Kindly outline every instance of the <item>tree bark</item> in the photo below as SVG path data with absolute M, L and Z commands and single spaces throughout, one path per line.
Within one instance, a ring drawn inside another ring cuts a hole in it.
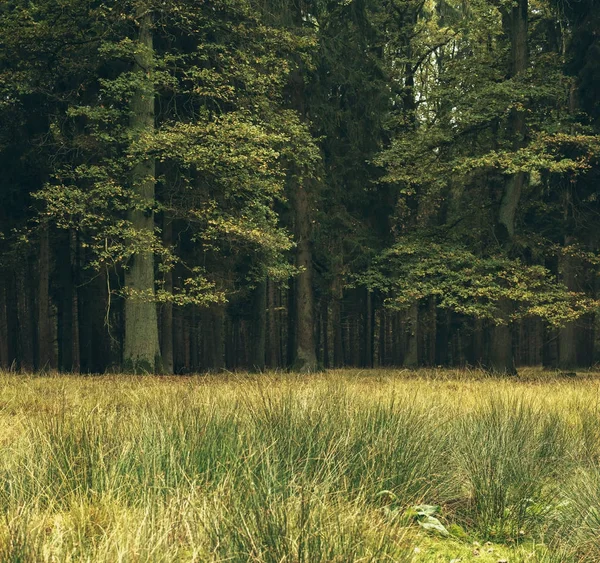
M 321 318 L 323 341 L 323 366 L 326 370 L 330 366 L 329 325 L 329 299 L 325 298 L 322 301 L 322 311 Z
M 28 262 L 25 259 L 25 263 L 18 266 L 16 271 L 17 281 L 16 286 L 17 308 L 19 335 L 18 343 L 19 345 L 18 355 L 20 362 L 20 369 L 24 372 L 32 372 L 34 368 L 34 339 L 32 311 L 28 280 L 30 279 Z
M 221 371 L 225 366 L 225 308 L 221 305 L 216 305 L 211 308 L 212 326 L 212 336 L 213 360 L 213 370 Z
M 558 340 L 558 368 L 569 370 L 576 367 L 578 362 L 577 353 L 577 332 L 575 322 L 571 322 L 559 329 Z M 574 258 L 567 255 L 562 255 L 559 260 L 559 273 L 562 283 L 570 290 L 576 290 L 576 267 Z M 565 247 L 572 243 L 572 239 L 568 236 L 565 242 Z
M 286 360 L 287 366 L 291 367 L 294 364 L 297 338 L 297 327 L 296 318 L 297 314 L 296 299 L 297 290 L 296 289 L 297 279 L 295 278 L 290 281 L 289 287 L 287 290 L 287 309 L 286 326 L 287 330 L 286 339 Z
M 268 364 L 271 369 L 276 369 L 280 364 L 279 353 L 280 347 L 278 321 L 279 317 L 277 309 L 276 287 L 273 281 L 269 278 L 268 282 L 268 345 L 267 349 L 268 357 Z
M 8 359 L 8 365 L 11 370 L 18 367 L 19 359 L 19 314 L 17 294 L 18 290 L 18 279 L 14 272 L 7 272 L 5 277 L 6 313 L 7 335 Z
M 483 364 L 484 352 L 484 327 L 482 319 L 474 319 L 473 326 L 473 361 L 475 365 L 480 366 Z
M 348 338 L 349 362 L 352 367 L 361 367 L 361 354 L 360 323 L 360 319 L 356 305 L 356 292 L 351 292 L 350 295 L 354 303 L 351 313 L 348 317 L 349 334 Z
M 373 313 L 372 292 L 368 289 L 366 289 L 366 304 L 365 327 L 364 333 L 365 347 L 365 367 L 373 367 L 373 362 L 374 358 L 373 353 L 373 336 L 374 332 L 373 328 L 374 326 L 373 319 L 374 321 Z
M 419 310 L 419 303 L 415 301 L 408 310 L 405 323 L 406 339 L 406 353 L 405 351 L 403 366 L 409 368 L 415 368 L 419 366 L 418 349 Z
M 59 262 L 58 266 L 59 272 L 60 294 L 58 321 L 59 335 L 58 339 L 59 349 L 59 370 L 64 371 L 78 373 L 80 368 L 79 353 L 78 297 L 77 280 L 78 269 L 77 264 L 77 238 L 74 230 L 69 230 L 61 241 L 59 247 Z
M 333 289 L 332 310 L 333 334 L 333 366 L 337 368 L 344 366 L 344 351 L 343 338 L 342 315 L 341 306 L 342 308 L 343 291 L 341 281 L 338 275 L 334 278 Z
M 253 311 L 251 328 L 252 334 L 250 357 L 251 369 L 260 372 L 264 371 L 265 367 L 266 347 L 266 336 L 267 320 L 266 316 L 267 306 L 267 281 L 265 280 L 259 282 L 253 292 L 253 300 L 252 307 Z
M 517 0 L 505 16 L 505 23 L 510 38 L 511 52 L 509 70 L 510 78 L 514 77 L 526 71 L 528 64 L 528 51 L 527 47 L 528 27 L 528 0 Z M 496 228 L 496 236 L 506 251 L 510 250 L 514 238 L 516 212 L 527 177 L 524 171 L 508 176 L 500 203 Z M 489 367 L 494 372 L 510 374 L 516 374 L 515 362 L 513 352 L 511 330 L 509 320 L 513 305 L 508 299 L 501 299 L 498 306 L 499 314 L 507 324 L 496 325 L 493 331 L 490 349 L 490 358 Z M 525 112 L 514 108 L 510 117 L 510 126 L 513 139 L 513 149 L 523 148 L 526 131 Z
M 8 332 L 8 318 L 7 313 L 6 290 L 4 283 L 0 283 L 0 368 L 5 370 L 10 367 L 9 355 Z
M 435 296 L 431 296 L 429 300 L 428 331 L 428 355 L 427 362 L 429 366 L 435 366 L 436 360 L 436 352 L 437 320 L 437 301 Z
M 387 351 L 386 343 L 387 337 L 387 322 L 386 324 L 387 317 L 385 308 L 381 306 L 379 314 L 379 336 L 378 365 L 381 366 L 387 365 L 386 355 Z
M 125 284 L 133 293 L 125 301 L 125 326 L 124 366 L 127 371 L 155 373 L 160 365 L 160 357 L 156 303 L 153 299 L 154 291 L 154 257 L 152 251 L 142 249 L 135 253 L 125 273 Z M 144 8 L 138 15 L 139 25 L 138 40 L 140 49 L 136 58 L 134 69 L 140 78 L 140 84 L 133 95 L 131 105 L 131 128 L 135 138 L 153 132 L 155 115 L 154 87 L 151 76 L 153 59 L 152 15 Z M 134 209 L 129 212 L 129 220 L 137 231 L 151 233 L 154 229 L 154 214 L 152 210 L 155 196 L 155 161 L 151 157 L 134 165 L 131 176 L 134 193 L 148 209 Z M 135 293 L 143 292 L 144 296 L 140 299 Z
M 72 229 L 69 232 L 69 247 L 71 271 L 71 278 L 72 282 L 70 295 L 71 305 L 71 333 L 72 337 L 71 356 L 71 371 L 79 374 L 81 365 L 80 353 L 79 324 L 79 301 L 77 281 L 78 279 L 78 240 L 76 232 Z
M 190 305 L 190 320 L 189 352 L 190 360 L 190 367 L 192 372 L 198 372 L 199 370 L 200 347 L 199 342 L 199 333 L 202 328 L 199 321 L 198 307 L 194 305 Z
M 305 372 L 315 371 L 318 365 L 316 353 L 316 347 L 314 329 L 314 309 L 313 276 L 311 237 L 311 226 L 310 219 L 311 215 L 309 195 L 307 191 L 307 181 L 298 183 L 294 199 L 297 244 L 296 249 L 296 265 L 301 271 L 296 278 L 295 283 L 296 293 L 295 297 L 296 315 L 296 345 L 294 363 L 294 367 L 300 371 Z
M 56 368 L 51 317 L 49 288 L 50 280 L 50 254 L 49 231 L 47 224 L 42 224 L 40 232 L 38 270 L 38 303 L 37 326 L 38 335 L 37 339 L 38 349 L 38 369 L 44 370 Z
M 167 301 L 162 305 L 161 316 L 161 346 L 162 368 L 164 373 L 169 374 L 174 373 L 173 333 L 173 305 L 172 301 Z M 163 243 L 166 247 L 171 248 L 172 244 L 172 234 L 173 228 L 171 219 L 165 215 L 163 217 L 163 229 L 162 233 Z M 165 274 L 164 288 L 166 292 L 172 295 L 173 291 L 173 272 L 170 268 Z
M 185 338 L 185 309 L 182 307 L 177 307 L 173 310 L 174 340 L 173 338 L 174 371 L 177 373 L 185 372 L 187 367 L 186 361 Z

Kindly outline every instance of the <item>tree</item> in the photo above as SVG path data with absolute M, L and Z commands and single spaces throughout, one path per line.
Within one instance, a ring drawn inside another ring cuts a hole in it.
M 153 373 L 160 369 L 160 355 L 156 306 L 154 298 L 155 285 L 154 274 L 154 257 L 151 250 L 144 250 L 133 255 L 125 272 L 125 283 L 130 292 L 125 301 L 125 335 L 123 355 L 125 369 Z M 148 6 L 141 4 L 136 9 L 135 16 L 139 27 L 133 71 L 137 79 L 134 91 L 131 98 L 131 133 L 133 143 L 154 135 L 155 124 L 155 95 L 153 75 L 154 59 L 153 47 L 152 14 Z M 154 228 L 155 181 L 156 165 L 152 156 L 142 155 L 140 161 L 134 162 L 131 173 L 132 193 L 139 198 L 138 205 L 128 211 L 128 219 L 135 230 L 143 231 L 147 237 L 152 237 Z

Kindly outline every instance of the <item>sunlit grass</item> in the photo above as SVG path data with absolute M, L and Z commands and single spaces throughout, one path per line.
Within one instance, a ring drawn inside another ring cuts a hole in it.
M 600 561 L 600 415 L 600 379 L 593 372 L 566 379 L 538 370 L 526 370 L 519 379 L 492 378 L 478 371 L 423 370 L 418 372 L 348 370 L 308 376 L 282 374 L 205 376 L 180 378 L 112 376 L 86 377 L 47 375 L 41 378 L 0 373 L 0 561 L 206 561 L 301 562 L 498 560 L 551 562 Z M 439 505 L 438 520 L 450 532 L 448 537 L 421 529 L 410 507 L 420 504 Z

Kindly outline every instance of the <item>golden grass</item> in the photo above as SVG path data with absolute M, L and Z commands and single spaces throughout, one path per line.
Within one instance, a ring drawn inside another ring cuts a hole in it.
M 514 379 L 493 378 L 480 371 L 438 370 L 335 370 L 308 376 L 280 373 L 167 377 L 114 375 L 90 377 L 49 374 L 34 377 L 0 372 L 0 561 L 254 561 L 258 562 L 369 561 L 441 561 L 459 557 L 464 561 L 510 556 L 510 561 L 600 561 L 600 551 L 589 546 L 589 536 L 600 528 L 585 507 L 559 509 L 571 502 L 560 495 L 582 475 L 594 503 L 593 481 L 600 453 L 600 373 L 586 372 L 573 379 L 531 368 Z M 441 520 L 452 531 L 450 540 L 423 532 L 405 510 L 418 502 L 441 504 Z M 499 490 L 485 472 L 505 459 L 515 458 L 505 466 Z M 473 554 L 472 541 L 493 540 L 490 553 Z M 569 527 L 571 520 L 588 534 L 575 541 Z M 398 500 L 387 503 L 378 493 L 391 488 Z

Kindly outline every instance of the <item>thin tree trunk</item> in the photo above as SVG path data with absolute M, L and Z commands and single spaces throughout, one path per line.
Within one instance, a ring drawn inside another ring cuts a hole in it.
M 296 290 L 295 288 L 297 281 L 294 277 L 290 282 L 287 292 L 287 318 L 286 329 L 287 327 L 286 352 L 286 364 L 291 367 L 294 362 L 294 356 L 296 348 L 297 333 L 296 314 Z
M 59 244 L 58 264 L 60 292 L 60 299 L 58 311 L 58 324 L 59 366 L 59 370 L 70 372 L 73 368 L 73 354 L 74 350 L 73 341 L 73 325 L 74 321 L 73 316 L 73 296 L 75 289 L 75 264 L 72 259 L 71 238 L 71 231 L 67 231 Z
M 314 308 L 312 252 L 310 239 L 311 233 L 309 197 L 305 182 L 298 185 L 295 196 L 295 210 L 297 241 L 296 252 L 296 265 L 301 271 L 295 281 L 296 294 L 295 298 L 296 312 L 296 346 L 294 364 L 299 371 L 315 371 L 318 365 L 316 353 L 316 347 L 314 329 Z
M 483 364 L 483 360 L 484 354 L 483 350 L 484 348 L 484 330 L 483 321 L 480 319 L 475 319 L 473 329 L 473 358 L 474 364 L 479 366 Z
M 6 301 L 6 288 L 3 282 L 0 285 L 0 369 L 7 369 L 10 367 L 8 338 L 9 331 L 8 330 L 8 321 Z
M 267 317 L 266 316 L 267 306 L 267 279 L 259 282 L 253 292 L 253 309 L 251 329 L 252 333 L 250 356 L 250 368 L 255 371 L 261 372 L 265 370 Z
M 329 299 L 323 299 L 322 304 L 322 323 L 323 345 L 323 367 L 327 369 L 330 365 L 329 334 Z
M 271 369 L 276 369 L 279 365 L 279 348 L 280 350 L 279 336 L 277 307 L 276 292 L 276 286 L 270 278 L 267 283 L 268 283 L 268 345 L 267 349 L 268 359 L 268 364 Z
M 28 281 L 30 279 L 28 264 L 26 260 L 25 263 L 17 267 L 16 277 L 17 276 L 16 292 L 17 300 L 17 309 L 19 332 L 19 350 L 20 370 L 26 372 L 32 372 L 34 368 L 34 339 L 31 302 Z
M 364 337 L 365 345 L 365 367 L 373 367 L 373 316 L 372 293 L 368 288 L 366 291 L 366 308 Z
M 544 368 L 549 369 L 557 369 L 559 360 L 558 353 L 558 330 L 552 328 L 544 327 L 543 361 Z
M 429 366 L 435 366 L 436 360 L 436 352 L 437 320 L 437 302 L 435 296 L 431 296 L 429 302 L 429 309 L 428 328 L 427 332 L 428 336 L 428 357 L 427 362 Z
M 50 276 L 50 254 L 49 233 L 48 224 L 42 224 L 40 232 L 38 270 L 38 302 L 37 327 L 38 335 L 37 339 L 38 349 L 38 369 L 51 369 L 56 367 L 53 340 L 53 333 L 51 323 L 50 298 L 49 292 Z
M 571 322 L 559 329 L 558 344 L 558 368 L 568 370 L 577 367 L 577 334 L 575 322 Z M 562 255 L 559 260 L 559 273 L 562 283 L 570 290 L 576 290 L 576 269 L 573 257 L 566 255 Z M 568 237 L 565 242 L 565 247 L 572 243 L 572 239 Z
M 220 371 L 225 367 L 225 310 L 223 306 L 220 305 L 212 307 L 211 311 L 213 331 L 212 332 L 213 364 L 213 369 Z
M 159 369 L 160 363 L 157 311 L 154 299 L 154 257 L 152 252 L 144 249 L 135 253 L 125 274 L 125 284 L 132 293 L 125 301 L 125 329 L 124 366 L 127 371 L 153 373 Z M 145 6 L 138 11 L 139 26 L 138 39 L 139 47 L 134 68 L 141 81 L 133 95 L 131 105 L 132 112 L 131 129 L 137 138 L 154 130 L 155 111 L 154 106 L 154 87 L 151 75 L 153 60 L 152 16 Z M 136 230 L 148 234 L 154 231 L 154 216 L 153 209 L 155 194 L 155 161 L 151 157 L 134 165 L 131 175 L 133 190 L 148 209 L 134 209 L 129 212 L 129 219 Z
M 20 359 L 19 340 L 19 332 L 20 332 L 18 319 L 19 315 L 17 292 L 18 292 L 18 279 L 14 272 L 8 272 L 5 277 L 6 283 L 5 287 L 6 297 L 7 338 L 8 354 L 8 363 L 11 370 L 17 367 Z
M 191 304 L 190 323 L 189 349 L 190 361 L 190 367 L 192 372 L 199 372 L 199 349 L 198 334 L 200 327 L 198 311 L 197 307 Z
M 173 332 L 173 304 L 170 300 L 162 304 L 161 315 L 161 345 L 162 367 L 165 374 L 174 374 Z M 165 215 L 163 217 L 163 229 L 162 231 L 163 243 L 167 248 L 171 248 L 172 244 L 172 234 L 173 228 L 172 223 L 172 219 Z M 170 268 L 165 274 L 165 279 L 164 288 L 167 293 L 173 294 L 173 272 Z
M 356 307 L 356 303 L 354 303 L 353 312 L 349 318 L 349 349 L 351 353 L 350 356 L 350 364 L 354 367 L 360 367 L 361 363 L 360 344 L 360 319 Z M 351 293 L 352 299 L 356 301 L 356 293 Z
M 419 312 L 419 303 L 415 301 L 411 306 L 407 313 L 405 328 L 406 332 L 406 353 L 405 353 L 403 365 L 408 368 L 415 368 L 419 366 L 418 349 Z
M 400 315 L 396 310 L 392 314 L 390 331 L 391 333 L 391 362 L 393 366 L 401 366 L 404 353 L 403 344 L 401 337 L 401 328 Z
M 337 368 L 344 366 L 344 356 L 343 333 L 341 307 L 342 303 L 343 292 L 340 281 L 338 276 L 335 277 L 333 289 L 332 312 L 334 346 L 333 355 L 333 366 Z
M 387 317 L 385 307 L 380 307 L 379 320 L 379 366 L 387 365 L 387 361 L 386 356 L 387 348 L 386 344 L 387 338 Z
M 187 365 L 186 367 L 185 337 L 184 320 L 185 310 L 181 307 L 176 307 L 173 311 L 174 339 L 173 338 L 174 370 L 178 373 L 186 371 Z
M 78 253 L 78 238 L 75 230 L 71 229 L 69 232 L 69 248 L 71 272 L 70 302 L 71 312 L 71 335 L 72 340 L 71 353 L 71 371 L 74 373 L 79 373 L 81 368 L 80 345 L 79 310 L 79 293 L 77 281 L 79 276 Z

